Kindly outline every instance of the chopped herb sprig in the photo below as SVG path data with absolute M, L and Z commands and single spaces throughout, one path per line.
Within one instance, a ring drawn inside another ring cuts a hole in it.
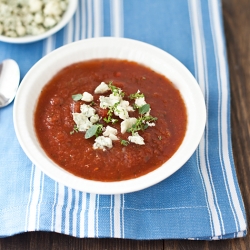
M 130 141 L 124 140 L 122 140 L 120 141 L 121 145 L 126 146 L 128 146 L 129 142 Z
M 139 131 L 143 131 L 148 128 L 148 123 L 153 122 L 157 120 L 157 118 L 150 115 L 146 115 L 146 112 L 147 114 L 149 110 L 150 112 L 150 106 L 149 104 L 145 104 L 139 108 L 139 113 L 140 115 L 137 120 L 135 124 L 131 125 L 133 126 L 126 131 L 129 132 L 133 135 L 137 132 Z
M 117 96 L 117 95 L 121 97 L 124 97 L 125 95 L 125 94 L 120 88 L 113 85 L 113 81 L 110 81 L 108 85 L 108 86 L 113 94 L 113 95 Z
M 70 135 L 74 134 L 75 132 L 79 132 L 79 130 L 76 124 L 75 124 L 72 131 L 71 130 Z
M 115 103 L 114 106 L 110 107 L 109 108 L 109 109 L 107 113 L 108 117 L 105 117 L 103 120 L 107 123 L 113 122 L 111 123 L 113 124 L 119 121 L 118 120 L 118 119 L 113 118 L 113 115 L 115 111 L 117 108 L 117 106 L 121 103 L 119 102 Z
M 132 94 L 129 95 L 130 100 L 131 99 L 135 99 L 139 98 L 144 97 L 144 94 L 139 92 L 136 93 Z

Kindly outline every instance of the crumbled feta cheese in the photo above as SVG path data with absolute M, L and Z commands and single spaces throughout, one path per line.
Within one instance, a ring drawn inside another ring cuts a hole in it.
M 123 120 L 120 124 L 121 133 L 123 134 L 128 131 L 133 134 L 127 138 L 131 142 L 140 145 L 144 145 L 144 138 L 139 135 L 137 131 L 146 129 L 148 126 L 151 127 L 155 126 L 154 121 L 158 118 L 151 117 L 145 118 L 145 116 L 149 116 L 150 110 L 150 105 L 143 110 L 143 113 L 139 111 L 140 118 L 130 117 L 128 112 L 135 111 L 128 101 L 124 100 L 123 98 L 125 94 L 121 89 L 115 86 L 110 85 L 110 89 L 108 85 L 103 82 L 96 88 L 95 93 L 101 93 L 111 90 L 112 93 L 107 96 L 99 96 L 100 104 L 100 108 L 109 109 L 107 113 L 108 119 L 106 116 L 103 120 L 107 123 L 120 121 L 114 118 L 113 115 L 118 116 Z M 81 113 L 73 113 L 73 118 L 76 124 L 79 131 L 85 131 L 86 133 L 85 138 L 87 139 L 95 135 L 95 136 L 100 135 L 95 140 L 93 147 L 95 149 L 100 149 L 105 150 L 108 148 L 112 148 L 112 141 L 119 140 L 118 135 L 117 137 L 118 132 L 115 128 L 108 126 L 104 127 L 103 123 L 96 112 L 96 109 L 86 104 L 80 106 Z M 85 91 L 79 98 L 84 101 L 89 102 L 93 101 L 93 95 Z M 139 108 L 146 104 L 147 104 L 144 97 L 136 97 L 135 103 Z M 140 95 L 132 94 L 131 97 L 133 100 L 135 96 L 144 96 Z M 78 130 L 74 128 L 73 132 Z M 127 144 L 127 140 L 125 144 L 121 142 L 123 145 Z M 140 93 L 139 89 L 136 93 Z M 144 113 L 147 109 L 148 113 Z M 96 123 L 100 120 L 100 124 Z M 73 96 L 71 97 L 75 100 Z
M 99 115 L 97 114 L 94 115 L 90 117 L 90 122 L 94 123 L 93 124 L 98 122 L 99 120 Z
M 128 137 L 128 140 L 133 143 L 140 145 L 145 145 L 143 137 L 141 137 L 138 133 L 137 131 L 135 134 L 134 132 L 134 135 Z
M 57 22 L 56 19 L 50 16 L 46 16 L 44 20 L 44 23 L 43 23 L 45 27 L 45 28 L 49 28 L 54 26 Z
M 80 106 L 81 113 L 85 115 L 87 117 L 91 117 L 95 115 L 96 111 L 96 110 L 89 105 L 84 104 Z
M 110 126 L 107 126 L 104 132 L 103 133 L 104 136 L 109 136 L 111 134 L 117 135 L 118 132 L 117 129 L 114 128 Z
M 155 125 L 155 123 L 151 122 L 153 123 L 147 122 L 145 123 L 150 127 L 156 126 Z
M 140 98 L 136 98 L 135 101 L 136 106 L 141 107 L 146 104 L 147 104 L 145 100 L 145 97 L 138 97 Z
M 128 101 L 122 100 L 117 106 L 115 110 L 114 109 L 114 114 L 120 118 L 124 120 L 128 118 L 129 118 L 128 110 L 129 111 L 134 111 L 134 109 L 130 106 Z
M 33 13 L 37 12 L 41 10 L 42 10 L 43 2 L 40 0 L 29 0 L 29 10 Z
M 110 94 L 110 95 L 106 97 L 107 96 L 101 96 L 99 97 L 100 103 L 100 107 L 104 109 L 111 107 L 113 107 L 115 104 L 120 102 L 121 98 L 121 97 L 117 95 L 116 97 L 114 94 Z
M 42 14 L 42 13 L 39 12 L 34 15 L 34 19 L 35 23 L 40 24 L 42 24 L 44 22 L 44 18 Z
M 92 125 L 93 124 L 89 121 L 88 117 L 87 117 L 82 113 L 73 113 L 72 116 L 73 114 L 73 119 L 77 126 L 78 130 L 84 132 L 88 130 Z
M 117 136 L 116 136 L 118 132 L 117 129 L 114 128 L 110 126 L 107 126 L 104 132 L 103 131 L 103 136 L 107 136 L 108 137 L 112 140 L 119 140 Z
M 105 93 L 110 90 L 109 86 L 104 82 L 101 82 L 99 86 L 98 85 L 94 91 L 95 94 L 101 94 Z
M 102 136 L 98 136 L 95 140 L 95 142 L 93 146 L 94 149 L 101 149 L 105 151 L 107 146 L 107 148 L 112 148 L 113 144 L 112 146 L 112 140 L 108 137 Z
M 88 102 L 92 102 L 93 100 L 93 95 L 89 94 L 91 93 L 85 92 L 84 92 L 82 97 L 81 100 Z
M 24 36 L 26 32 L 26 30 L 24 26 L 20 25 L 19 24 L 16 28 L 17 35 L 20 36 Z
M 121 128 L 121 133 L 123 134 L 135 124 L 137 120 L 135 117 L 132 117 L 128 118 L 121 122 L 120 126 Z
M 122 106 L 118 105 L 114 112 L 114 114 L 120 118 L 120 119 L 124 120 L 128 118 L 129 118 L 129 116 L 127 110 Z
M 60 1 L 56 0 L 50 0 L 52 1 L 48 1 L 45 5 L 44 10 L 44 14 L 47 15 L 55 16 L 59 16 L 61 15 L 63 10 L 62 10 L 60 5 Z
M 116 135 L 112 134 L 110 134 L 109 137 L 112 141 L 116 140 L 120 140 L 119 139 Z

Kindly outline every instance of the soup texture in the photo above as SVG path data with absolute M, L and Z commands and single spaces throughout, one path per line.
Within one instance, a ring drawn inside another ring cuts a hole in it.
M 34 116 L 34 124 L 37 136 L 41 146 L 49 157 L 62 168 L 77 176 L 87 179 L 108 182 L 125 180 L 139 177 L 148 173 L 159 167 L 173 155 L 182 143 L 187 127 L 187 114 L 184 102 L 178 89 L 164 76 L 159 74 L 147 67 L 131 61 L 111 59 L 96 59 L 73 64 L 61 70 L 46 84 L 39 96 Z M 82 127 L 76 121 L 86 107 L 95 113 L 93 117 L 87 116 L 86 120 L 88 124 L 86 131 L 82 131 Z M 120 99 L 119 104 L 114 101 L 112 106 L 105 106 L 101 100 L 111 100 L 117 93 Z M 121 131 L 121 123 L 132 117 L 133 123 Z M 96 141 L 98 137 L 109 142 L 108 146 L 99 147 Z M 96 89 L 101 83 L 110 88 L 104 93 L 99 93 Z M 127 117 L 123 117 L 118 106 L 122 102 L 126 107 Z M 103 136 L 108 126 L 117 131 L 111 136 Z M 91 119 L 95 116 L 95 122 Z

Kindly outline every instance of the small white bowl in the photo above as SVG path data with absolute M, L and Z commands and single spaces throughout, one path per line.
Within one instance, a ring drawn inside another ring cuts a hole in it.
M 21 44 L 24 43 L 29 43 L 41 40 L 48 37 L 52 35 L 64 27 L 70 20 L 74 14 L 76 10 L 78 2 L 78 0 L 69 0 L 68 6 L 67 9 L 63 15 L 61 20 L 55 26 L 43 33 L 38 35 L 29 35 L 21 37 L 16 37 L 16 38 L 0 35 L 0 41 L 11 43 Z
M 153 185 L 165 179 L 181 168 L 186 161 L 191 157 L 198 145 L 202 136 L 204 130 L 206 119 L 206 109 L 203 95 L 195 79 L 185 66 L 172 56 L 164 51 L 158 48 L 148 44 L 130 39 L 105 37 L 88 39 L 72 43 L 55 50 L 43 58 L 34 65 L 23 79 L 17 94 L 14 105 L 14 123 L 16 134 L 21 146 L 31 161 L 35 164 L 46 174 L 56 181 L 74 189 L 91 193 L 106 194 L 113 194 L 126 193 L 140 190 Z M 88 180 L 75 176 L 61 168 L 50 159 L 43 150 L 38 142 L 34 128 L 34 112 L 38 98 L 43 87 L 56 73 L 66 66 L 78 62 L 98 58 L 111 58 L 124 59 L 137 62 L 143 64 L 164 75 L 173 82 L 175 86 L 179 89 L 186 105 L 188 118 L 188 123 L 185 137 L 180 147 L 170 159 L 157 169 L 143 176 L 129 180 L 113 182 L 103 182 Z

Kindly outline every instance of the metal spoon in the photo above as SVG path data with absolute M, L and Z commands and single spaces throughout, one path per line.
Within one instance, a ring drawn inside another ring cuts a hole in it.
M 0 108 L 6 106 L 12 102 L 16 94 L 18 87 L 20 79 L 20 72 L 18 64 L 13 60 L 12 59 L 8 59 L 3 61 L 0 65 Z

